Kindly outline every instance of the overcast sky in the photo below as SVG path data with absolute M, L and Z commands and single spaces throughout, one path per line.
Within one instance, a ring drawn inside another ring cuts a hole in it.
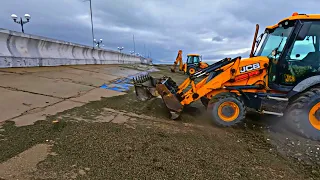
M 183 57 L 185 61 L 187 53 L 200 53 L 206 61 L 215 60 L 223 58 L 239 56 L 248 57 L 256 24 L 260 24 L 260 33 L 268 25 L 272 25 L 296 11 L 300 13 L 319 13 L 319 0 L 265 0 L 92 0 L 95 39 L 102 38 L 106 49 L 116 50 L 118 46 L 124 46 L 124 53 L 133 50 L 132 34 L 135 36 L 136 52 L 143 54 L 150 52 L 152 58 L 158 62 L 173 62 L 179 49 L 183 49 Z M 22 16 L 26 13 L 31 14 L 31 22 L 25 25 L 25 33 L 29 33 L 91 46 L 92 43 L 89 3 L 84 0 L 1 0 L 0 13 L 0 28 L 21 31 L 20 25 L 14 23 L 10 17 L 12 13 Z

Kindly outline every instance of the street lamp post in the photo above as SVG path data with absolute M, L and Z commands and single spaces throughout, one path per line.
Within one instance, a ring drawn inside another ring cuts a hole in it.
M 117 47 L 121 55 L 121 52 L 124 48 L 125 47 Z M 120 62 L 119 56 L 120 56 L 118 53 L 118 62 Z
M 92 1 L 90 0 L 83 0 L 83 2 L 85 2 L 89 1 L 90 5 L 90 11 L 91 23 L 91 27 L 92 39 L 96 39 L 94 37 L 94 31 L 93 22 L 92 7 Z M 92 42 L 93 44 L 93 50 L 94 48 L 94 43 L 96 42 Z
M 125 48 L 123 47 L 118 47 L 118 49 L 120 52 L 121 54 L 121 51 Z
M 103 39 L 100 39 L 98 42 L 95 38 L 94 41 L 94 42 L 99 49 L 101 47 L 99 46 L 104 46 L 102 43 Z
M 18 16 L 14 14 L 12 14 L 11 17 L 15 23 L 20 24 L 22 29 L 23 34 L 24 33 L 24 29 L 23 25 L 29 22 L 31 18 L 32 17 L 28 14 L 25 14 L 24 16 L 26 20 L 25 22 L 22 18 L 21 16 L 19 21 L 18 19 L 17 21 L 18 17 Z

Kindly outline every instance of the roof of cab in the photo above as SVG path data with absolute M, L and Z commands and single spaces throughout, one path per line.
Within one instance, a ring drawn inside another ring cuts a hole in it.
M 187 56 L 201 56 L 198 54 L 187 54 Z
M 279 21 L 277 24 L 271 26 L 267 26 L 266 29 L 273 29 L 277 27 L 278 27 L 279 24 L 284 21 L 289 20 L 305 19 L 315 19 L 320 20 L 320 14 L 299 14 L 296 12 L 295 11 L 292 15 Z

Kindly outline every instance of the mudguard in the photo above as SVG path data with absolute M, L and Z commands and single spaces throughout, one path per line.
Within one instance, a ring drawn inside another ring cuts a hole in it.
M 320 84 L 320 75 L 315 75 L 317 76 L 308 77 L 310 78 L 305 79 L 296 85 L 288 94 L 288 98 L 292 97 L 297 94 L 304 91 L 305 90 L 315 85 Z

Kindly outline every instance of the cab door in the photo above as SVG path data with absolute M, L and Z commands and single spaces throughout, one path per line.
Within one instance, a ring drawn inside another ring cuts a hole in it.
M 311 76 L 320 75 L 320 50 L 319 46 L 320 32 L 320 22 L 316 21 L 312 22 L 311 26 L 304 39 L 298 39 L 297 37 L 289 48 L 285 57 L 283 73 L 281 73 L 280 83 L 283 85 L 292 86 L 297 84 L 303 80 Z

